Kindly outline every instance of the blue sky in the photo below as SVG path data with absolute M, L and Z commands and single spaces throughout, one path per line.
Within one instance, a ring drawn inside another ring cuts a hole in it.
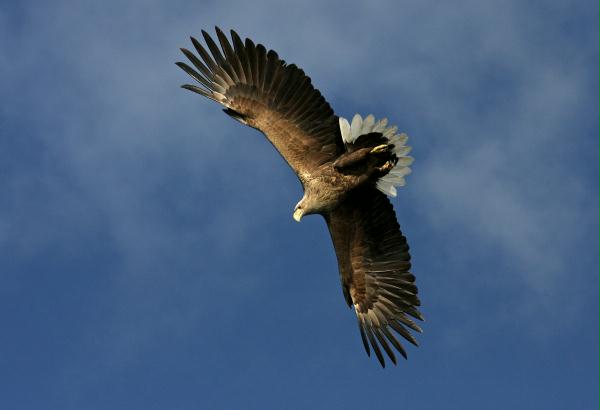
M 264 409 L 400 408 L 527 409 L 598 409 L 598 150 L 598 2 L 586 1 L 464 1 L 343 2 L 107 1 L 2 2 L 0 9 L 0 320 L 0 407 L 8 409 Z M 177 48 L 190 46 L 188 37 L 217 24 L 277 50 L 280 56 L 303 67 L 341 117 L 357 113 L 388 117 L 409 135 L 415 161 L 412 174 L 394 202 L 403 231 L 409 239 L 426 320 L 420 348 L 409 348 L 409 360 L 384 370 L 364 354 L 353 314 L 343 302 L 334 253 L 323 220 L 309 216 L 297 225 L 290 216 L 302 192 L 293 173 L 260 134 L 227 118 L 215 104 L 178 87 L 189 80 L 173 63 L 183 58 Z

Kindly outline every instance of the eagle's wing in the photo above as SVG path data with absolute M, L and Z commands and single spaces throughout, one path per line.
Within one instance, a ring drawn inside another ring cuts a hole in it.
M 233 47 L 222 31 L 217 26 L 216 31 L 221 49 L 206 32 L 201 31 L 211 54 L 195 39 L 191 40 L 201 60 L 188 50 L 181 49 L 197 70 L 181 62 L 175 63 L 197 81 L 199 85 L 184 85 L 183 87 L 216 101 L 226 107 L 224 111 L 239 121 L 263 132 L 300 178 L 317 167 L 336 158 L 344 149 L 337 118 L 330 106 L 318 90 L 314 88 L 309 77 L 295 65 L 288 65 L 272 50 L 267 51 L 262 44 L 255 45 L 249 38 L 243 42 L 235 31 L 231 31 Z
M 406 352 L 391 330 L 417 346 L 416 341 L 407 328 L 421 333 L 421 329 L 409 316 L 422 320 L 422 316 L 416 307 L 420 305 L 414 275 L 408 271 L 411 267 L 409 249 L 406 239 L 402 234 L 392 206 L 388 198 L 374 187 L 369 187 L 357 191 L 335 210 L 326 216 L 327 221 L 337 256 L 344 295 L 348 304 L 354 306 L 364 347 L 369 355 L 371 345 L 382 366 L 386 365 L 379 345 L 385 350 L 392 361 L 396 363 L 395 356 L 390 344 L 394 347 L 406 358 Z

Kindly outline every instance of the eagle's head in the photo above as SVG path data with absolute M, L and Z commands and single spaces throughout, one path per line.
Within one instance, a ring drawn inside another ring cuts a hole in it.
M 318 213 L 321 209 L 316 202 L 314 197 L 308 196 L 305 194 L 301 200 L 297 203 L 294 209 L 293 218 L 298 222 L 300 222 L 303 216 Z
M 302 200 L 298 202 L 294 209 L 293 218 L 295 221 L 300 222 L 303 216 L 308 213 L 305 207 L 306 204 L 304 203 L 305 198 L 302 199 Z

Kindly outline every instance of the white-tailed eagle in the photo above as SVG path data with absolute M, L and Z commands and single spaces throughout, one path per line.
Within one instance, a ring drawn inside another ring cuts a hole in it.
M 190 38 L 198 56 L 186 49 L 180 49 L 196 69 L 182 62 L 175 63 L 198 82 L 195 86 L 187 84 L 182 87 L 222 104 L 226 113 L 238 121 L 262 132 L 288 163 L 297 175 L 304 189 L 304 195 L 294 208 L 293 216 L 298 222 L 306 214 L 321 214 L 328 225 L 337 257 L 343 294 L 349 306 L 354 307 L 363 344 L 368 354 L 373 350 L 381 365 L 385 366 L 382 348 L 395 365 L 396 360 L 393 348 L 406 358 L 405 350 L 398 340 L 397 334 L 417 346 L 417 342 L 409 330 L 422 332 L 413 319 L 424 320 L 417 308 L 420 304 L 410 262 L 409 247 L 397 221 L 395 211 L 386 195 L 396 196 L 396 186 L 403 186 L 412 160 L 405 134 L 397 134 L 397 127 L 388 125 L 387 119 L 376 120 L 372 114 L 364 117 L 355 114 L 350 124 L 346 119 L 336 116 L 328 103 L 301 69 L 280 59 L 277 53 L 247 39 L 243 41 L 232 29 L 231 42 L 217 26 L 216 32 L 220 48 L 206 32 L 202 31 L 209 52 L 196 39 Z

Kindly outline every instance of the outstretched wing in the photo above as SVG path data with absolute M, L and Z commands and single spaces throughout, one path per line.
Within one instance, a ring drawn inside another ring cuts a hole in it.
M 406 239 L 402 234 L 392 206 L 388 198 L 374 187 L 367 187 L 354 193 L 338 208 L 325 217 L 327 221 L 337 256 L 344 295 L 348 304 L 354 306 L 364 347 L 370 356 L 370 345 L 384 368 L 385 364 L 380 345 L 395 365 L 396 360 L 392 346 L 406 358 L 405 350 L 391 330 L 392 330 L 416 346 L 417 342 L 407 328 L 421 333 L 421 329 L 410 317 L 423 320 L 422 316 L 416 307 L 420 305 L 414 275 L 408 271 L 411 267 L 409 249 Z
M 211 54 L 195 39 L 191 39 L 200 59 L 187 49 L 181 49 L 197 70 L 181 62 L 175 63 L 197 81 L 199 85 L 184 85 L 183 87 L 216 101 L 226 107 L 224 111 L 241 122 L 262 131 L 302 180 L 302 174 L 309 174 L 317 167 L 334 159 L 344 150 L 337 119 L 330 106 L 318 90 L 314 88 L 309 77 L 295 65 L 288 65 L 272 50 L 267 51 L 262 44 L 255 45 L 249 38 L 243 42 L 235 31 L 231 31 L 233 47 L 222 31 L 217 26 L 216 31 L 221 49 L 206 32 L 201 31 Z

